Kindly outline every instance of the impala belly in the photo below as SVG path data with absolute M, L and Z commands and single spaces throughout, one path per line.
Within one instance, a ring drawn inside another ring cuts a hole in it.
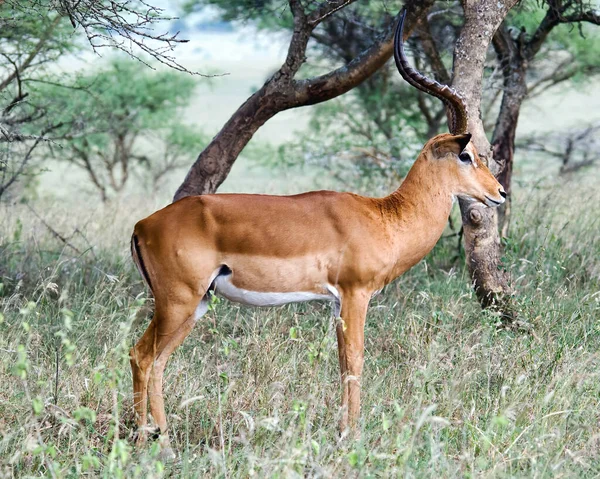
M 290 303 L 317 300 L 333 301 L 337 306 L 340 302 L 340 295 L 336 288 L 327 282 L 327 272 L 319 258 L 291 258 L 285 259 L 275 258 L 244 257 L 240 256 L 230 257 L 223 263 L 227 265 L 212 283 L 215 293 L 232 301 L 251 306 L 277 306 Z
M 214 283 L 215 292 L 231 301 L 250 306 L 277 306 L 295 302 L 301 302 L 315 300 L 336 300 L 335 296 L 329 292 L 322 294 L 307 291 L 289 292 L 267 292 L 247 290 L 235 286 L 232 281 L 232 274 L 218 276 Z

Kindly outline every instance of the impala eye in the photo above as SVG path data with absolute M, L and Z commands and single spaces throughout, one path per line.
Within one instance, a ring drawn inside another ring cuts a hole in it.
M 465 150 L 459 154 L 459 158 L 462 162 L 467 163 L 471 163 L 473 160 L 471 153 Z

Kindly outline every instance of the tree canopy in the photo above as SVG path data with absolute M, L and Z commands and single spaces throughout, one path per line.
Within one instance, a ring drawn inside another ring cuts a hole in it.
M 325 166 L 331 172 L 334 163 L 338 165 L 346 163 L 345 173 L 340 174 L 345 182 L 367 177 L 372 173 L 397 181 L 397 175 L 405 171 L 416 150 L 430 137 L 446 129 L 444 108 L 438 101 L 413 89 L 399 78 L 392 63 L 388 62 L 350 92 L 315 107 L 310 125 L 311 131 L 303 134 L 297 143 L 283 148 L 278 161 L 297 162 L 307 161 Z M 526 73 L 528 94 L 524 97 L 525 101 L 556 85 L 572 85 L 600 72 L 597 60 L 600 49 L 600 32 L 587 21 L 594 20 L 593 5 L 588 2 L 572 1 L 561 3 L 563 20 L 548 30 L 539 46 L 540 52 L 529 59 Z M 381 31 L 392 22 L 396 12 L 383 2 L 373 0 L 366 2 L 352 2 L 324 20 L 311 32 L 305 62 L 298 73 L 299 77 L 310 77 L 339 64 L 348 64 L 373 43 Z M 425 19 L 420 22 L 409 42 L 409 48 L 418 69 L 444 83 L 451 83 L 453 50 L 461 27 L 463 14 L 460 4 L 436 2 Z M 221 19 L 227 21 L 250 22 L 260 29 L 276 31 L 294 31 L 293 15 L 288 4 L 277 0 L 261 1 L 190 0 L 184 5 L 188 13 L 208 6 L 216 7 Z M 516 40 L 519 36 L 530 41 L 540 34 L 539 30 L 555 3 L 527 0 L 516 6 L 505 19 L 503 26 Z M 504 89 L 500 60 L 494 60 L 491 51 L 485 71 L 482 114 L 490 134 L 498 118 L 498 112 Z M 302 6 L 307 13 L 316 8 L 317 2 L 306 2 Z M 586 23 L 577 23 L 576 18 L 584 18 Z
M 123 1 L 101 2 L 58 0 L 7 0 L 0 3 L 0 143 L 5 145 L 0 151 L 0 196 L 37 169 L 32 167 L 41 154 L 40 146 L 45 144 L 44 152 L 55 152 L 58 158 L 65 159 L 64 145 L 81 150 L 83 143 L 108 155 L 107 145 L 114 145 L 115 138 L 122 138 L 127 148 L 119 148 L 125 154 L 135 142 L 131 139 L 144 131 L 160 131 L 164 139 L 176 139 L 177 147 L 173 151 L 181 151 L 182 144 L 199 149 L 204 144 L 200 134 L 199 141 L 190 142 L 191 136 L 183 134 L 178 137 L 167 130 L 175 128 L 173 121 L 167 120 L 192 92 L 193 82 L 189 75 L 175 78 L 173 72 L 162 72 L 151 76 L 148 66 L 162 63 L 176 70 L 187 71 L 172 56 L 173 48 L 182 41 L 175 35 L 166 35 L 168 18 L 161 9 L 141 1 Z M 125 52 L 131 59 L 116 62 L 97 75 L 91 67 L 84 76 L 64 74 L 60 61 L 64 55 L 75 55 L 90 48 L 95 52 L 116 50 Z M 162 168 L 147 167 L 150 177 L 161 178 L 160 170 L 173 168 L 173 154 L 163 155 Z M 112 190 L 121 189 L 120 181 L 129 175 L 121 173 L 120 180 L 108 181 Z M 107 172 L 125 160 L 122 154 L 120 160 L 105 158 L 106 166 L 115 163 Z M 105 183 L 95 175 L 94 184 Z M 189 127 L 179 126 L 188 133 Z
M 135 172 L 155 184 L 167 171 L 183 166 L 205 142 L 203 135 L 180 121 L 182 107 L 186 105 L 194 91 L 195 82 L 192 78 L 169 71 L 154 72 L 127 59 L 113 61 L 103 68 L 74 78 L 69 86 L 41 84 L 34 92 L 40 97 L 49 98 L 47 116 L 59 125 L 54 134 L 63 139 L 57 148 L 53 147 L 47 149 L 49 155 L 60 161 L 67 161 L 84 170 L 105 201 L 110 191 L 119 192 L 124 188 L 131 174 Z

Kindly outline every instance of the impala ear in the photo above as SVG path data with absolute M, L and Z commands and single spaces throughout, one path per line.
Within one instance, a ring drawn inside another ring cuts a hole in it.
M 436 156 L 442 157 L 449 153 L 452 153 L 457 155 L 461 153 L 467 146 L 471 139 L 471 133 L 465 133 L 467 134 L 453 135 L 446 135 L 441 139 L 435 142 L 434 149 Z
M 467 134 L 457 135 L 454 138 L 455 140 L 458 144 L 460 148 L 459 153 L 463 151 L 466 147 L 470 141 L 472 136 L 470 133 L 465 133 Z

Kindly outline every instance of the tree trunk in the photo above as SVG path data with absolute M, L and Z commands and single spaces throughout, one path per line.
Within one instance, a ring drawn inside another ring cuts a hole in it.
M 510 211 L 512 200 L 512 190 L 511 186 L 514 160 L 515 138 L 519 115 L 521 106 L 527 94 L 526 75 L 526 60 L 522 54 L 523 50 L 524 31 L 514 40 L 503 23 L 494 36 L 493 42 L 503 73 L 503 96 L 492 139 L 494 157 L 500 168 L 498 179 L 503 186 L 507 194 L 506 203 L 499 208 L 499 218 L 500 228 L 503 236 L 507 236 L 510 219 Z
M 507 1 L 503 3 L 492 0 L 470 1 L 464 0 L 463 5 L 465 21 L 455 48 L 453 85 L 466 99 L 469 115 L 468 124 L 472 139 L 482 160 L 487 163 L 493 173 L 497 175 L 501 166 L 494 159 L 493 152 L 485 134 L 480 112 L 483 70 L 489 45 L 495 32 L 516 0 Z M 461 200 L 460 205 L 464 229 L 464 239 L 467 263 L 477 296 L 484 308 L 492 307 L 500 312 L 504 320 L 514 319 L 511 309 L 511 292 L 507 272 L 501 268 L 501 247 L 498 226 L 498 213 L 496 209 L 488 208 L 481 204 L 469 201 Z
M 399 17 L 395 18 L 373 44 L 350 63 L 327 74 L 306 80 L 293 80 L 294 76 L 305 59 L 306 44 L 311 33 L 322 17 L 312 20 L 300 12 L 294 12 L 295 20 L 295 27 L 286 61 L 279 71 L 274 74 L 259 91 L 254 94 L 239 108 L 193 164 L 184 181 L 175 193 L 174 201 L 192 195 L 214 193 L 227 176 L 235 160 L 257 130 L 268 120 L 279 112 L 292 108 L 320 103 L 336 97 L 359 85 L 388 61 L 392 54 L 395 28 Z M 435 0 L 409 0 L 405 3 L 409 12 L 405 37 L 409 35 L 419 18 L 427 12 Z

